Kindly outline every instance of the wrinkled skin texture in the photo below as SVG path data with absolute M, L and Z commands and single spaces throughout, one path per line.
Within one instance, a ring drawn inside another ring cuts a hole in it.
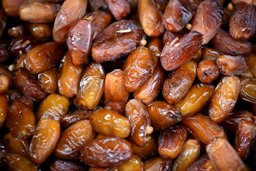
M 256 31 L 256 11 L 254 7 L 244 2 L 241 2 L 236 5 L 236 9 L 231 18 L 230 19 L 229 28 L 229 32 L 232 37 L 236 39 L 243 40 L 247 40 L 251 38 L 252 38 Z
M 91 141 L 85 144 L 85 145 L 81 151 L 81 155 L 84 162 L 86 164 L 90 166 L 97 167 L 110 167 L 121 164 L 128 160 L 132 157 L 132 150 L 129 143 L 125 140 L 117 137 L 101 137 L 103 138 L 98 138 Z
M 185 35 L 179 39 L 174 40 L 170 43 L 165 45 L 163 49 L 160 57 L 161 63 L 163 67 L 166 71 L 170 71 L 174 70 L 178 68 L 182 65 L 186 63 L 197 56 L 199 51 L 201 50 L 202 38 L 202 34 L 198 33 L 199 32 L 192 31 Z
M 199 80 L 203 83 L 209 84 L 213 82 L 213 81 L 217 79 L 220 74 L 219 68 L 218 67 L 215 61 L 209 60 L 202 60 L 198 65 L 197 72 L 197 76 Z
M 206 0 L 202 2 L 199 6 L 192 22 L 192 30 L 201 33 L 203 36 L 203 40 L 202 44 L 206 44 L 214 37 L 218 30 L 221 25 L 222 20 L 223 10 L 219 0 Z
M 62 160 L 58 159 L 54 160 L 50 165 L 50 170 L 53 171 L 69 170 L 76 171 L 84 171 L 84 169 L 81 165 L 71 161 Z
M 194 162 L 187 170 L 188 171 L 205 171 L 203 170 L 211 171 L 215 171 L 215 169 L 210 160 L 205 156 L 202 157 Z
M 156 171 L 154 170 L 162 171 L 171 170 L 172 164 L 171 160 L 166 159 L 159 157 L 154 157 L 156 158 L 152 158 L 144 162 L 144 170 L 147 171 Z

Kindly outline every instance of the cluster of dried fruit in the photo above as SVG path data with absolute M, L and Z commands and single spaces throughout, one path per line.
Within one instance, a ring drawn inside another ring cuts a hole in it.
M 67 0 L 2 0 L 0 12 L 0 133 L 0 169 L 15 171 L 41 170 L 62 171 L 80 171 L 84 170 L 95 171 L 170 171 L 199 171 L 256 170 L 256 33 L 256 0 L 233 0 L 229 2 L 221 0 Z

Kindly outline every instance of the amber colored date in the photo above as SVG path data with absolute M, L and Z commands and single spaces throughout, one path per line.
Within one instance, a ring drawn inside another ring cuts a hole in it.
M 256 56 L 255 52 L 252 52 L 251 54 L 246 57 L 246 61 L 249 68 L 249 69 L 254 77 L 256 77 Z
M 149 141 L 148 140 L 144 146 L 139 146 L 133 143 L 132 144 L 132 149 L 133 153 L 139 156 L 139 157 L 143 159 L 147 159 L 152 157 L 156 155 L 157 153 L 157 142 L 156 138 L 152 136 Z
M 55 93 L 58 89 L 58 70 L 57 68 L 53 68 L 53 69 L 46 71 L 42 73 L 38 74 L 38 79 L 41 86 L 44 90 L 45 92 L 50 93 Z
M 27 53 L 25 58 L 24 61 L 24 65 L 29 72 L 33 74 L 37 74 L 48 70 L 58 65 L 63 54 L 63 51 L 61 47 L 58 43 L 51 41 L 53 42 L 50 42 L 44 43 L 38 46 L 33 48 Z
M 69 0 L 65 0 L 61 7 L 61 8 L 56 17 L 55 20 L 53 28 L 53 38 L 55 41 L 60 43 L 65 41 L 67 37 L 69 29 L 77 20 L 83 17 L 86 12 L 87 4 L 87 0 L 75 0 L 77 1 Z
M 163 101 L 155 101 L 150 103 L 146 106 L 150 117 L 153 128 L 157 131 L 157 130 L 161 130 L 169 128 L 182 120 L 182 117 L 178 109 L 174 106 L 167 103 Z
M 6 134 L 3 138 L 3 141 L 7 151 L 11 153 L 13 153 L 26 157 L 28 149 L 28 145 L 29 145 L 27 140 L 24 139 L 20 139 L 15 137 L 10 133 Z
M 130 123 L 128 119 L 122 115 L 114 111 L 105 109 L 98 109 L 91 115 L 90 119 L 93 129 L 97 132 L 103 135 L 108 136 L 118 136 L 122 138 L 125 138 L 129 136 L 131 128 Z
M 154 0 L 139 0 L 138 7 L 138 11 L 139 19 L 145 33 L 150 37 L 156 37 L 161 35 L 164 31 L 164 23 L 163 25 L 161 14 L 157 7 L 156 2 L 155 4 Z
M 32 138 L 29 148 L 29 155 L 32 161 L 36 164 L 42 164 L 51 154 L 54 151 L 55 147 L 56 146 L 60 136 L 61 131 L 59 122 L 55 120 L 51 119 L 42 119 L 38 122 L 34 136 Z
M 174 70 L 178 68 L 192 59 L 197 57 L 201 49 L 202 39 L 202 34 L 195 31 L 192 31 L 187 34 L 180 38 L 181 39 L 178 38 L 174 40 L 170 43 L 165 44 L 160 57 L 161 63 L 164 69 L 168 71 L 170 71 Z
M 220 138 L 216 138 L 216 139 L 211 142 L 211 143 L 207 145 L 206 150 L 207 153 L 215 169 L 220 171 L 233 170 L 237 170 L 246 171 L 247 169 L 245 165 L 231 145 L 226 139 Z
M 0 94 L 5 93 L 9 88 L 10 83 L 11 81 L 10 77 L 6 76 L 8 75 L 2 74 L 0 72 Z
M 215 90 L 213 97 L 212 97 L 209 109 L 209 116 L 214 122 L 219 123 L 226 119 L 230 114 L 230 112 L 232 112 L 238 98 L 241 85 L 239 78 L 234 76 L 230 77 L 226 76 L 220 81 Z
M 69 98 L 71 98 L 78 94 L 79 82 L 82 75 L 83 69 L 83 67 L 81 66 L 77 66 L 72 63 L 72 58 L 69 52 L 64 56 L 64 57 L 62 61 L 62 65 L 60 70 L 60 74 L 58 80 L 58 87 L 59 93 Z
M 199 80 L 203 83 L 209 84 L 216 80 L 219 76 L 220 75 L 220 71 L 215 61 L 211 60 L 206 60 L 206 59 L 199 62 L 197 70 L 197 76 Z
M 197 84 L 195 85 L 194 85 L 182 100 L 175 105 L 177 105 L 182 116 L 191 116 L 201 111 L 211 99 L 214 92 L 214 86 L 211 85 Z
M 180 125 L 179 126 L 173 127 L 172 128 L 161 131 L 159 136 L 158 139 L 158 151 L 160 155 L 161 156 L 165 158 L 172 159 L 176 158 L 180 153 L 186 140 L 188 133 L 187 129 L 184 127 Z
M 188 127 L 193 136 L 195 137 L 205 144 L 211 143 L 210 142 L 211 140 L 217 137 L 227 138 L 224 131 L 222 127 L 218 125 L 214 122 L 208 117 L 204 115 L 200 114 L 197 114 L 191 117 L 184 117 L 183 120 L 183 124 Z
M 193 83 L 196 76 L 196 70 L 197 66 L 196 62 L 192 61 L 183 65 L 179 68 L 171 73 L 170 76 L 165 79 L 163 86 L 162 93 L 164 98 L 169 104 L 173 104 L 178 102 L 187 94 L 191 87 Z
M 125 140 L 118 137 L 103 137 L 92 140 L 86 143 L 81 151 L 81 156 L 85 164 L 90 166 L 97 167 L 110 167 L 114 166 L 119 165 L 129 160 L 132 156 L 132 150 L 129 143 Z
M 85 143 L 93 139 L 95 135 L 92 126 L 88 120 L 80 120 L 82 121 L 78 121 L 63 131 L 61 135 L 55 150 L 55 154 L 58 158 L 65 159 L 75 159 L 79 156 L 79 152 Z
M 171 170 L 172 164 L 171 160 L 160 158 L 162 157 L 156 157 L 152 158 L 144 162 L 144 171 L 164 171 Z
M 152 39 L 148 42 L 147 46 L 151 52 L 152 52 L 154 56 L 156 56 L 157 61 L 158 59 L 158 58 L 160 55 L 163 47 L 163 43 L 161 38 L 150 38 Z
M 256 79 L 254 78 L 242 78 L 241 81 L 240 98 L 244 100 L 252 103 L 256 103 L 256 91 L 255 93 L 256 85 Z
M 117 167 L 118 171 L 126 171 L 130 170 L 139 171 L 143 171 L 143 163 L 140 158 L 141 157 L 139 157 L 135 155 L 133 155 L 130 160 L 129 160 Z
M 74 102 L 77 106 L 85 107 L 89 109 L 94 109 L 98 104 L 103 94 L 103 87 L 105 74 L 103 68 L 101 64 L 95 63 L 91 63 L 87 68 L 84 73 L 80 81 L 78 93 Z
M 125 63 L 124 68 L 124 84 L 127 91 L 132 92 L 133 92 L 139 89 L 152 75 L 154 71 L 156 64 L 154 58 L 154 57 L 148 48 L 141 46 L 137 48 L 128 56 L 128 57 Z

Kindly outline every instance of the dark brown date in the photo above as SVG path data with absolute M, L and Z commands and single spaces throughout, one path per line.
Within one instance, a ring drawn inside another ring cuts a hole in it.
M 165 45 L 163 49 L 160 57 L 161 63 L 162 65 L 165 70 L 170 71 L 174 70 L 178 68 L 192 59 L 197 57 L 201 49 L 202 39 L 202 34 L 199 33 L 195 31 L 191 31 L 191 32 L 178 39 L 173 40 L 171 43 Z
M 6 95 L 5 94 L 1 94 L 0 97 L 0 115 L 1 113 L 0 118 L 0 127 L 1 129 L 4 124 L 7 116 L 8 108 L 8 100 Z
M 12 27 L 8 29 L 8 35 L 14 38 L 22 37 L 25 33 L 25 27 L 22 25 L 17 25 L 19 26 Z
M 125 140 L 118 137 L 102 137 L 93 140 L 86 143 L 81 151 L 81 156 L 85 164 L 94 167 L 111 167 L 122 164 L 123 163 L 128 160 L 132 157 L 132 150 L 129 143 Z
M 28 28 L 30 32 L 33 36 L 34 37 L 38 40 L 40 41 L 44 41 L 50 39 L 50 38 L 52 35 L 52 30 L 49 24 L 30 24 L 29 23 Z
M 169 128 L 182 120 L 182 117 L 178 109 L 174 106 L 167 103 L 163 101 L 155 101 L 151 103 L 150 103 L 146 106 L 149 114 L 153 128 L 157 131 L 157 130 L 161 130 Z

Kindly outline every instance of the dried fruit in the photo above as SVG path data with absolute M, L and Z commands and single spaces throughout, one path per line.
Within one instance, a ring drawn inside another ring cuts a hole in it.
M 205 60 L 207 59 L 203 60 L 198 64 L 197 72 L 197 76 L 199 80 L 203 83 L 209 84 L 216 80 L 220 74 L 220 72 L 218 67 L 215 61 L 209 60 Z

